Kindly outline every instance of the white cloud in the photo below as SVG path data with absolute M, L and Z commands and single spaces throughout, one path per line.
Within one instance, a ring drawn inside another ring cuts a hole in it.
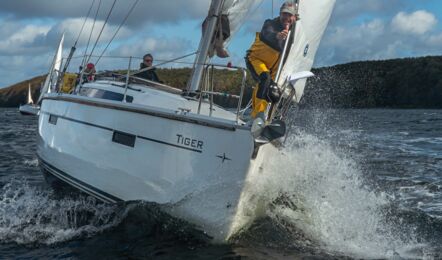
M 440 48 L 442 45 L 442 33 L 435 35 L 431 35 L 428 40 L 428 44 L 435 47 Z
M 390 15 L 397 12 L 398 6 L 404 7 L 408 4 L 402 0 L 387 0 L 389 1 L 381 0 L 356 1 L 354 0 L 337 0 L 335 6 L 331 19 L 330 24 L 333 25 L 348 25 L 348 23 L 354 21 L 354 19 L 358 17 L 370 15 L 374 16 L 382 14 L 383 15 Z
M 77 18 L 70 18 L 52 25 L 23 25 L 18 22 L 8 22 L 0 24 L 0 32 L 2 35 L 2 39 L 0 39 L 0 55 L 10 56 L 27 54 L 30 55 L 39 55 L 55 49 L 62 34 L 65 33 L 65 46 L 72 46 L 77 38 L 85 19 Z M 106 25 L 101 35 L 98 45 L 106 45 L 113 36 L 117 29 L 117 25 Z M 80 37 L 77 46 L 79 48 L 86 45 L 92 28 L 93 20 L 88 20 L 85 25 L 83 32 Z M 89 50 L 94 43 L 105 21 L 96 21 L 90 43 Z M 132 31 L 123 26 L 119 31 L 114 40 L 126 39 L 132 35 Z
M 80 32 L 84 22 L 84 18 L 71 18 L 64 20 L 52 27 L 48 34 L 48 42 L 57 42 L 61 35 L 64 31 L 66 38 L 66 43 L 73 45 L 78 36 Z M 80 36 L 78 46 L 86 45 L 92 28 L 94 29 L 92 35 L 90 44 L 94 44 L 96 38 L 103 27 L 104 21 L 96 21 L 94 26 L 92 19 L 88 19 L 85 24 L 83 31 Z M 118 26 L 112 25 L 107 24 L 104 29 L 100 37 L 100 43 L 106 43 L 110 40 L 117 30 Z M 119 31 L 115 39 L 116 40 L 127 37 L 133 32 L 124 26 L 119 30 Z
M 111 52 L 113 56 L 114 55 L 129 57 L 129 56 L 140 57 L 147 53 L 152 53 L 157 61 L 159 59 L 165 60 L 182 56 L 190 52 L 195 51 L 196 47 L 192 45 L 190 41 L 185 39 L 174 37 L 170 37 L 152 38 L 148 37 L 143 39 L 138 40 L 134 43 L 129 43 L 122 46 Z
M 204 0 L 140 0 L 131 15 L 127 21 L 128 27 L 138 27 L 142 26 L 146 23 L 175 23 L 183 19 L 190 18 L 199 18 L 206 15 L 210 1 Z M 91 0 L 62 1 L 46 0 L 32 1 L 16 0 L 14 1 L 0 1 L 0 13 L 11 15 L 16 19 L 45 18 L 51 18 L 59 20 L 68 18 L 85 17 L 91 5 Z M 126 15 L 135 0 L 125 0 L 123 1 L 117 1 L 109 20 L 111 24 L 118 25 Z M 98 17 L 100 20 L 104 20 L 114 0 L 102 0 L 102 2 Z M 89 18 L 94 16 L 99 2 L 96 0 Z
M 409 34 L 421 35 L 431 30 L 438 22 L 435 16 L 431 13 L 423 10 L 419 10 L 412 13 L 408 14 L 404 12 L 399 12 L 393 19 L 391 24 L 393 31 L 402 33 Z
M 359 25 L 350 27 L 339 26 L 331 28 L 326 34 L 318 51 L 318 59 L 316 63 L 319 66 L 342 63 L 358 60 L 366 60 L 385 59 L 398 57 L 401 51 L 413 49 L 414 41 L 394 36 L 386 25 L 386 23 L 379 19 L 375 19 Z
M 13 32 L 11 31 L 9 35 L 3 35 L 3 39 L 0 42 L 0 55 L 28 54 L 41 50 L 41 46 L 34 43 L 42 38 L 47 34 L 51 27 L 43 25 L 44 26 L 32 25 L 27 25 Z

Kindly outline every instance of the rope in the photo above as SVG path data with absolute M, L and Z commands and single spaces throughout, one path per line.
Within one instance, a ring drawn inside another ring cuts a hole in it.
M 103 31 L 113 10 L 114 7 L 117 0 L 114 0 L 113 4 L 112 5 L 110 10 L 109 11 L 104 23 L 98 36 L 95 42 L 90 54 L 91 56 L 97 45 Z M 90 56 L 89 57 L 86 63 L 89 63 L 90 59 Z
M 123 20 L 120 24 L 116 31 L 101 54 L 98 58 L 96 62 L 95 61 L 95 66 L 97 66 L 97 65 L 111 43 L 114 39 L 115 37 L 118 33 L 121 28 L 125 23 L 131 13 L 139 1 L 140 0 L 136 0 Z

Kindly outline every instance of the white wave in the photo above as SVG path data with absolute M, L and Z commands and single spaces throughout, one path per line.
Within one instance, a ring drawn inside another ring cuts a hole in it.
M 359 258 L 393 258 L 398 254 L 403 257 L 419 258 L 424 256 L 415 254 L 416 248 L 420 248 L 424 245 L 419 244 L 412 231 L 402 229 L 399 224 L 396 228 L 386 224 L 383 210 L 390 203 L 388 194 L 380 192 L 375 192 L 366 187 L 357 163 L 343 152 L 336 151 L 329 142 L 321 140 L 313 136 L 301 133 L 289 139 L 287 147 L 277 153 L 273 157 L 268 159 L 266 166 L 259 174 L 260 178 L 255 178 L 253 184 L 254 190 L 247 191 L 252 194 L 250 203 L 258 204 L 255 214 L 264 214 L 283 225 L 288 223 L 297 227 L 311 240 L 321 245 L 325 250 Z M 276 203 L 281 196 L 289 199 L 291 203 Z M 260 199 L 255 199 L 258 194 Z
M 51 199 L 52 192 L 29 186 L 24 179 L 13 179 L 0 189 L 0 241 L 5 242 L 13 242 L 21 244 L 53 244 L 69 240 L 80 237 L 88 237 L 114 226 L 120 222 L 123 216 L 116 216 L 116 206 L 96 203 L 95 200 L 89 197 L 80 197 L 77 199 Z

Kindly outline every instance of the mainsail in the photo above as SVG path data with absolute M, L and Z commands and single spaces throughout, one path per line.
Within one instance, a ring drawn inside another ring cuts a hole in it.
M 230 29 L 230 37 L 225 40 L 224 45 L 226 46 L 228 43 L 239 30 L 243 24 L 246 17 L 255 3 L 259 1 L 255 0 L 225 0 L 224 5 L 222 10 L 222 14 L 228 16 L 229 23 Z
M 323 34 L 326 28 L 336 0 L 299 0 L 299 7 L 298 7 L 300 19 L 296 24 L 294 40 L 291 46 L 288 46 L 288 53 L 285 64 L 283 65 L 277 85 L 282 86 L 290 75 L 298 72 L 311 70 L 316 52 Z M 293 102 L 299 102 L 303 94 L 306 81 L 306 79 L 301 79 L 295 83 L 295 94 L 293 98 Z
M 232 37 L 240 28 L 243 22 L 256 0 L 212 0 L 208 15 L 205 21 L 206 25 L 200 42 L 198 54 L 195 59 L 195 63 L 190 82 L 189 91 L 194 92 L 199 89 L 202 77 L 204 65 L 209 59 L 209 52 L 212 52 L 214 47 L 213 41 L 214 37 L 220 36 L 219 30 L 223 30 L 228 29 L 229 38 L 225 39 L 220 39 L 224 42 L 220 43 L 225 47 Z M 218 18 L 226 14 L 229 28 L 222 28 L 222 21 Z
M 50 93 L 52 89 L 56 86 L 62 63 L 62 53 L 64 38 L 64 33 L 61 38 L 56 52 L 49 71 L 44 84 L 41 90 L 39 98 L 37 102 L 37 104 L 39 104 L 44 94 L 49 93 Z

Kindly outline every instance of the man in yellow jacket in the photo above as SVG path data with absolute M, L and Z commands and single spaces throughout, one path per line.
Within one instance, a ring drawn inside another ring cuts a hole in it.
M 258 83 L 253 92 L 252 103 L 252 117 L 256 118 L 260 113 L 264 113 L 269 102 L 278 102 L 280 95 L 279 89 L 274 82 L 281 54 L 283 50 L 289 31 L 298 18 L 296 13 L 295 6 L 292 2 L 287 1 L 280 7 L 280 16 L 274 19 L 269 19 L 264 22 L 261 32 L 256 34 L 256 38 L 250 49 L 247 51 L 246 60 L 247 67 L 250 71 L 252 76 Z

